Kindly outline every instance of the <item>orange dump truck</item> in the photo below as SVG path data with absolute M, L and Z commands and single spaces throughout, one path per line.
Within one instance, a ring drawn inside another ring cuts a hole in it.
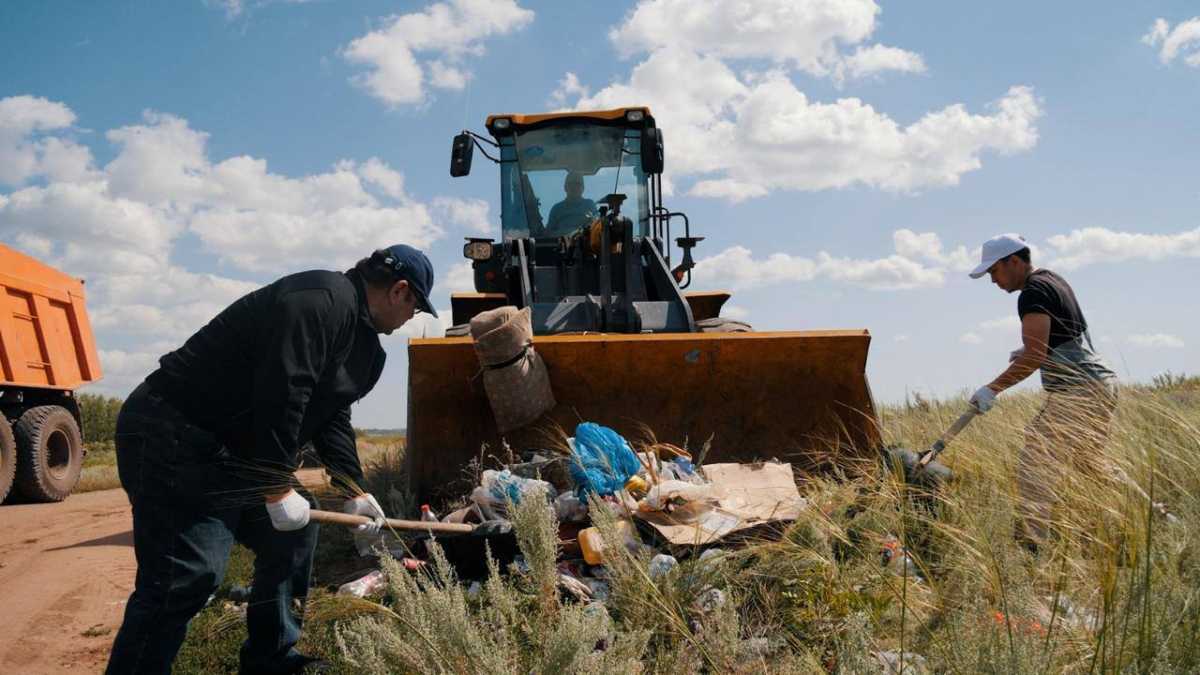
M 102 377 L 97 352 L 85 306 L 84 282 L 0 244 L 0 502 L 7 498 L 11 489 L 32 501 L 60 501 L 66 498 L 79 480 L 83 456 L 80 409 L 73 390 Z

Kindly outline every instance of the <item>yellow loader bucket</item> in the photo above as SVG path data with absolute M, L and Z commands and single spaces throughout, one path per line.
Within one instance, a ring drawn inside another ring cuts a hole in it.
M 820 470 L 845 455 L 864 456 L 875 452 L 881 435 L 865 372 L 870 336 L 866 329 L 792 332 L 555 335 L 535 337 L 533 346 L 545 361 L 558 405 L 539 422 L 504 436 L 514 451 L 547 447 L 547 435 L 555 423 L 570 435 L 581 420 L 609 426 L 632 439 L 639 439 L 644 424 L 659 440 L 687 446 L 694 454 L 711 435 L 713 441 L 705 462 L 778 458 L 804 470 Z M 472 459 L 481 459 L 481 445 L 488 444 L 487 454 L 502 455 L 501 444 L 484 389 L 470 337 L 409 340 L 409 398 L 406 464 L 414 494 L 422 501 L 459 496 L 472 487 L 467 468 Z

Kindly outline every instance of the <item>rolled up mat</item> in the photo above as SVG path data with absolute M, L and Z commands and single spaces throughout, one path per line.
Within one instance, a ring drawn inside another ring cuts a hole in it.
M 532 423 L 556 404 L 544 362 L 534 349 L 532 343 L 531 310 L 505 306 L 476 315 L 471 321 L 471 331 L 477 356 L 483 369 L 484 385 L 500 434 Z

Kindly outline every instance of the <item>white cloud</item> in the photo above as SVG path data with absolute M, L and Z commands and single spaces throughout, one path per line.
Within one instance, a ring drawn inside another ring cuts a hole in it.
M 1092 227 L 1074 230 L 1067 234 L 1050 236 L 1047 241 L 1054 252 L 1054 257 L 1050 264 L 1062 269 L 1073 269 L 1101 262 L 1120 262 L 1138 260 L 1156 261 L 1172 258 L 1200 258 L 1200 228 L 1173 234 L 1152 234 L 1115 231 L 1106 228 Z
M 1021 328 L 1021 321 L 1018 315 L 1014 314 L 1010 314 L 1004 316 L 980 322 L 978 325 L 979 330 L 990 332 L 995 331 L 1020 332 Z
M 166 351 L 128 351 L 117 349 L 100 349 L 98 352 L 103 378 L 97 385 L 91 385 L 97 390 L 111 395 L 124 396 L 135 387 L 151 372 L 157 367 L 159 359 Z
M 240 17 L 252 10 L 274 4 L 305 4 L 314 0 L 251 0 L 247 3 L 247 0 L 204 0 L 205 5 L 211 7 L 223 10 L 227 19 L 231 21 Z
M 1010 338 L 1020 335 L 1021 325 L 1019 317 L 1015 313 L 991 319 L 978 322 L 973 329 L 962 334 L 959 339 L 961 343 L 974 345 L 981 344 L 986 340 L 994 339 L 995 334 L 1006 333 Z
M 376 247 L 404 241 L 423 248 L 443 235 L 443 226 L 433 221 L 435 213 L 456 228 L 477 228 L 488 219 L 486 201 L 444 199 L 431 206 L 407 194 L 403 175 L 378 159 L 337 161 L 327 172 L 295 177 L 270 172 L 265 159 L 239 155 L 215 162 L 207 155 L 208 134 L 191 128 L 182 117 L 147 111 L 140 123 L 111 130 L 105 136 L 116 152 L 111 162 L 97 169 L 89 150 L 50 133 L 68 133 L 75 116 L 65 105 L 27 96 L 0 99 L 0 118 L 9 148 L 36 147 L 23 179 L 37 174 L 45 180 L 0 194 L 0 240 L 87 280 L 89 310 L 102 348 L 107 392 L 123 394 L 144 375 L 158 356 L 173 348 L 238 297 L 261 285 L 252 281 L 194 272 L 173 260 L 181 245 L 196 246 L 241 272 L 274 273 L 313 267 L 344 269 Z
M 470 260 L 465 260 L 450 267 L 438 281 L 434 290 L 434 295 L 445 294 L 447 298 L 451 293 L 468 292 L 475 292 L 474 277 L 474 271 Z
M 402 345 L 394 344 L 399 341 L 405 341 L 410 338 L 428 338 L 443 337 L 452 319 L 450 308 L 438 308 L 438 318 L 423 313 L 417 315 L 389 337 L 380 336 L 386 349 L 403 348 Z
M 567 72 L 560 81 L 558 87 L 552 92 L 547 104 L 559 108 L 565 105 L 569 99 L 585 98 L 590 95 L 590 89 L 580 83 L 577 75 L 573 72 Z
M 915 53 L 893 47 L 876 44 L 868 47 L 859 47 L 853 54 L 846 58 L 838 73 L 845 72 L 840 77 L 848 76 L 853 79 L 868 77 L 889 71 L 916 73 L 926 72 L 926 66 L 921 56 Z
M 435 213 L 456 230 L 481 235 L 494 234 L 498 228 L 498 223 L 493 224 L 489 218 L 489 203 L 482 199 L 464 198 L 438 197 L 433 200 L 431 204 Z
M 724 305 L 721 310 L 721 315 L 727 318 L 744 321 L 749 318 L 750 312 L 747 308 L 737 305 Z
M 908 334 L 898 334 L 893 336 L 893 342 L 898 343 L 903 343 L 909 341 L 910 337 Z
M 762 259 L 755 259 L 748 248 L 735 246 L 698 262 L 695 273 L 698 280 L 709 280 L 738 289 L 748 289 L 779 283 L 809 282 L 820 279 L 874 290 L 894 290 L 940 286 L 944 281 L 943 270 L 928 267 L 898 255 L 877 259 L 838 258 L 822 251 L 813 258 L 776 253 Z
M 771 72 L 755 78 L 741 78 L 717 58 L 663 48 L 635 67 L 628 81 L 616 83 L 577 101 L 575 108 L 607 108 L 636 104 L 650 104 L 667 138 L 669 172 L 699 177 L 691 194 L 736 200 L 764 196 L 774 189 L 812 191 L 858 185 L 904 193 L 927 188 L 957 185 L 963 175 L 980 168 L 985 152 L 1008 154 L 1032 149 L 1038 138 L 1035 122 L 1043 111 L 1029 87 L 1013 87 L 984 114 L 971 114 L 960 103 L 929 113 L 906 127 L 857 98 L 843 98 L 831 103 L 812 102 L 783 72 Z
M 985 112 L 970 113 L 962 104 L 948 105 L 906 125 L 853 96 L 829 102 L 813 101 L 790 79 L 793 70 L 834 79 L 874 76 L 886 71 L 923 72 L 926 64 L 918 54 L 868 41 L 875 30 L 879 8 L 874 0 L 763 0 L 750 4 L 707 0 L 642 0 L 609 35 L 617 51 L 624 56 L 644 55 L 626 77 L 592 93 L 569 72 L 551 97 L 554 102 L 575 96 L 574 109 L 590 109 L 649 104 L 665 132 L 670 176 L 695 179 L 686 193 L 736 202 L 764 196 L 776 190 L 810 191 L 859 186 L 903 193 L 958 184 L 964 174 L 979 169 L 986 153 L 1008 154 L 1029 150 L 1038 140 L 1036 122 L 1043 110 L 1030 87 L 1013 86 Z M 734 60 L 750 60 L 747 67 L 735 71 Z
M 518 6 L 516 0 L 450 0 L 429 5 L 422 11 L 389 17 L 383 27 L 355 39 L 342 50 L 342 56 L 349 61 L 366 67 L 366 72 L 355 76 L 352 81 L 390 106 L 417 105 L 426 102 L 429 88 L 458 90 L 464 88 L 470 75 L 464 64 L 467 57 L 483 55 L 485 38 L 509 34 L 523 28 L 533 21 L 534 13 Z
M 880 9 L 874 0 L 761 0 L 751 3 L 716 0 L 642 0 L 609 35 L 620 55 L 627 56 L 668 48 L 712 55 L 722 59 L 761 59 L 819 76 L 829 76 L 839 80 L 844 77 L 860 77 L 890 70 L 921 73 L 925 66 L 920 56 L 897 48 L 878 45 L 860 46 L 874 33 Z M 860 44 L 853 54 L 844 54 L 843 48 Z
M 0 184 L 19 185 L 31 178 L 41 175 L 64 176 L 75 178 L 85 174 L 90 166 L 90 157 L 85 149 L 66 139 L 40 137 L 42 133 L 69 128 L 75 122 L 75 115 L 66 105 L 39 97 L 21 95 L 0 99 Z
M 1128 343 L 1138 347 L 1158 349 L 1166 348 L 1173 349 L 1179 349 L 1185 346 L 1184 342 L 1181 338 L 1174 335 L 1162 333 L 1152 333 L 1150 334 L 1137 334 L 1129 335 L 1127 339 Z
M 907 258 L 932 262 L 956 271 L 967 271 L 973 268 L 979 256 L 977 251 L 973 253 L 967 251 L 966 247 L 961 245 L 950 251 L 944 252 L 940 237 L 932 232 L 918 234 L 906 228 L 893 232 L 893 242 L 897 253 Z
M 1159 59 L 1164 64 L 1169 64 L 1182 55 L 1184 63 L 1193 67 L 1200 67 L 1200 16 L 1178 23 L 1173 29 L 1165 19 L 1157 18 L 1149 32 L 1142 37 L 1142 42 L 1153 47 L 1159 47 Z
M 226 18 L 231 20 L 236 18 L 244 12 L 245 8 L 243 0 L 203 0 L 207 6 L 221 9 L 225 12 Z

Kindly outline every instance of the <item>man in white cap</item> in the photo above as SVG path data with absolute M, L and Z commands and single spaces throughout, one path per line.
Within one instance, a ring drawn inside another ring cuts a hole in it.
M 993 283 L 1008 293 L 1020 291 L 1017 308 L 1021 323 L 1022 347 L 1011 354 L 1009 366 L 992 381 L 976 390 L 969 401 L 983 414 L 993 406 L 997 395 L 1040 369 L 1047 396 L 1043 407 L 1025 430 L 1025 444 L 1019 454 L 1018 479 L 1021 501 L 1022 531 L 1018 534 L 1032 549 L 1045 539 L 1060 477 L 1082 474 L 1096 480 L 1108 474 L 1102 456 L 1116 404 L 1116 376 L 1094 350 L 1085 318 L 1070 285 L 1059 274 L 1032 266 L 1030 250 L 1023 236 L 1005 233 L 984 242 L 980 264 L 970 274 L 971 279 L 989 275 Z M 1076 471 L 1062 470 L 1072 466 Z

